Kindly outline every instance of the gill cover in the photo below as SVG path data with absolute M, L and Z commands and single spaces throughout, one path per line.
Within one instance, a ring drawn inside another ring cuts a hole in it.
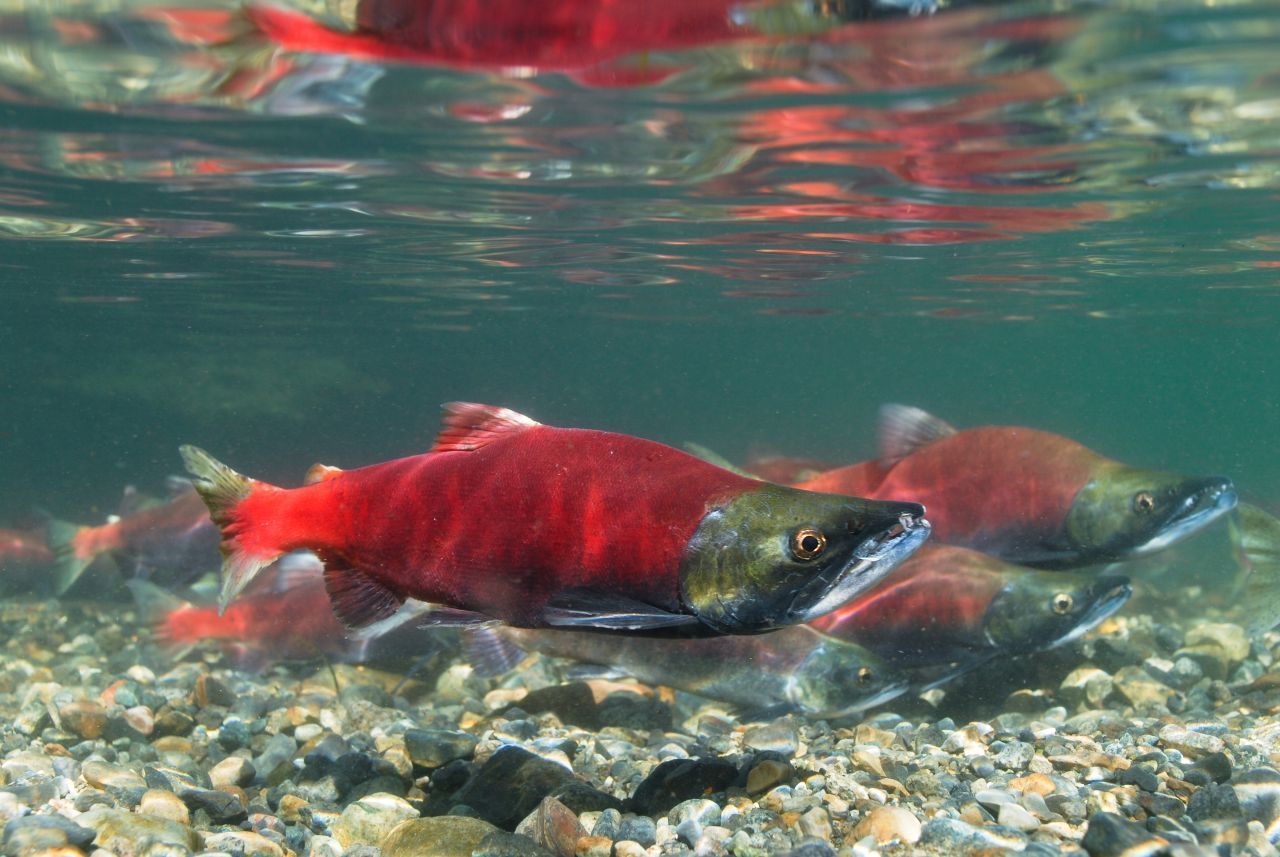
M 1235 506 L 1236 494 L 1232 481 L 1224 477 L 1187 478 L 1179 475 L 1135 468 L 1107 461 L 1097 469 L 1093 478 L 1076 494 L 1065 523 L 1065 536 L 1070 552 L 1091 562 L 1107 562 L 1156 552 L 1199 530 Z
M 922 505 L 911 503 L 870 500 L 811 492 L 765 483 L 707 512 L 686 547 L 680 573 L 680 597 L 686 609 L 719 633 L 756 633 L 803 622 L 839 606 L 875 583 L 920 544 L 929 533 Z

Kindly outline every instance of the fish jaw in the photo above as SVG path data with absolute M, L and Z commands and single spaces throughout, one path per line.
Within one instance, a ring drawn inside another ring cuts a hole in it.
M 819 586 L 817 581 L 797 596 L 790 613 L 798 617 L 797 622 L 808 622 L 834 611 L 877 583 L 922 545 L 932 532 L 928 520 L 903 514 L 898 527 L 888 532 L 880 539 L 870 539 L 855 552 L 855 560 L 832 579 L 825 581 L 826 591 L 814 601 L 814 595 Z
M 1115 462 L 1105 462 L 1077 494 L 1065 521 L 1063 549 L 1054 563 L 1038 563 L 1043 566 L 1066 567 L 1123 560 L 1156 553 L 1201 530 L 1234 508 L 1238 498 L 1233 483 L 1225 477 L 1188 477 L 1129 467 Z
M 1041 648 L 1041 650 L 1053 649 L 1078 639 L 1095 628 L 1122 607 L 1132 597 L 1132 587 L 1127 577 L 1118 576 L 1114 578 L 1103 578 L 1098 581 L 1098 588 L 1103 590 L 1103 594 L 1088 609 L 1074 628 Z
M 766 482 L 707 511 L 686 546 L 680 570 L 680 606 L 715 634 L 756 634 L 801 623 L 838 607 L 878 581 L 923 542 L 929 531 L 921 504 L 859 498 L 805 491 Z M 813 550 L 801 550 L 803 537 L 811 540 Z
M 1204 528 L 1236 507 L 1238 500 L 1238 495 L 1232 482 L 1225 478 L 1204 479 L 1205 485 L 1187 497 L 1159 533 L 1135 549 L 1129 556 L 1143 556 L 1160 551 Z

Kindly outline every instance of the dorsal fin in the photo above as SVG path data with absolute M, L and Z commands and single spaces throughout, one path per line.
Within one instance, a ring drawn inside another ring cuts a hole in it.
M 932 443 L 956 433 L 956 429 L 949 424 L 921 409 L 901 404 L 885 404 L 879 410 L 879 443 L 880 463 L 885 466 L 890 466 L 910 454 Z
M 312 485 L 329 480 L 345 472 L 340 468 L 320 463 L 316 463 L 309 468 L 304 478 L 304 485 Z
M 476 450 L 497 439 L 540 425 L 530 418 L 507 408 L 467 402 L 450 402 L 443 405 L 443 426 L 430 451 L 435 452 Z

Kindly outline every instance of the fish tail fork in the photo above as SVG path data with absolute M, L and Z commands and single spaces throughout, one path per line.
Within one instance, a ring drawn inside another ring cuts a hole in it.
M 187 470 L 194 477 L 193 484 L 209 509 L 211 519 L 221 529 L 223 562 L 219 602 L 219 614 L 249 584 L 261 569 L 278 559 L 285 551 L 267 538 L 255 537 L 252 519 L 244 514 L 243 504 L 253 493 L 272 487 L 246 477 L 220 462 L 198 447 L 185 445 L 179 448 Z

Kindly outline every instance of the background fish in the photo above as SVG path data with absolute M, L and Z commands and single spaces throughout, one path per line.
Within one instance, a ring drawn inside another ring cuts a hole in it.
M 1067 437 L 1023 427 L 989 426 L 960 431 L 921 410 L 901 405 L 885 405 L 880 413 L 881 458 L 837 469 L 795 484 L 809 490 L 914 500 L 927 506 L 936 541 L 973 548 L 1019 564 L 1050 568 L 1068 568 L 1116 561 L 1155 552 L 1205 527 L 1233 507 L 1237 498 L 1232 481 L 1224 477 L 1188 477 L 1130 467 L 1106 458 Z
M 128 584 L 145 619 L 153 625 L 157 641 L 178 650 L 206 640 L 219 641 L 241 667 L 259 668 L 281 661 L 323 657 L 346 663 L 359 663 L 396 658 L 413 658 L 440 648 L 439 630 L 418 628 L 416 622 L 390 622 L 376 634 L 354 634 L 339 621 L 331 609 L 323 578 L 323 566 L 314 555 L 303 552 L 286 555 L 260 576 L 253 586 L 220 612 L 216 604 L 198 604 L 186 601 L 148 581 L 135 577 Z
M 1241 572 L 1239 601 L 1249 614 L 1248 630 L 1252 634 L 1260 634 L 1280 624 L 1280 519 L 1254 505 L 1241 503 L 1229 520 L 1229 531 L 1232 544 Z
M 796 710 L 815 717 L 836 717 L 881 704 L 905 692 L 909 684 L 901 673 L 888 667 L 878 656 L 856 644 L 819 634 L 810 628 L 798 626 L 763 635 L 674 640 L 504 627 L 488 631 L 522 650 L 617 668 L 647 684 L 664 685 L 755 710 Z
M 100 526 L 82 526 L 54 520 L 48 526 L 48 542 L 55 555 L 56 591 L 60 594 L 70 589 L 89 565 L 101 556 L 109 556 L 131 573 L 146 577 L 155 577 L 157 582 L 168 585 L 186 584 L 219 566 L 219 535 L 202 500 L 187 480 L 171 481 L 171 497 L 166 501 L 155 503 L 138 502 L 122 516 Z
M 351 626 L 387 619 L 409 597 L 454 608 L 449 621 L 471 623 L 498 619 L 522 626 L 553 626 L 646 632 L 676 630 L 687 635 L 757 632 L 799 623 L 835 608 L 882 577 L 928 536 L 920 505 L 821 495 L 747 479 L 660 444 L 613 433 L 548 427 L 507 409 L 467 403 L 447 404 L 445 425 L 430 453 L 348 471 L 317 466 L 305 487 L 285 490 L 241 476 L 193 447 L 183 447 L 183 457 L 224 536 L 224 604 L 261 568 L 292 549 L 312 549 L 326 562 L 325 580 L 336 614 Z
M 810 623 L 812 628 L 867 647 L 896 667 L 950 663 L 973 664 L 998 656 L 1026 654 L 1052 648 L 1084 634 L 1118 609 L 1132 596 L 1128 578 L 1119 575 L 1040 571 L 1019 567 L 971 550 L 952 546 L 925 546 L 876 587 L 841 608 Z

